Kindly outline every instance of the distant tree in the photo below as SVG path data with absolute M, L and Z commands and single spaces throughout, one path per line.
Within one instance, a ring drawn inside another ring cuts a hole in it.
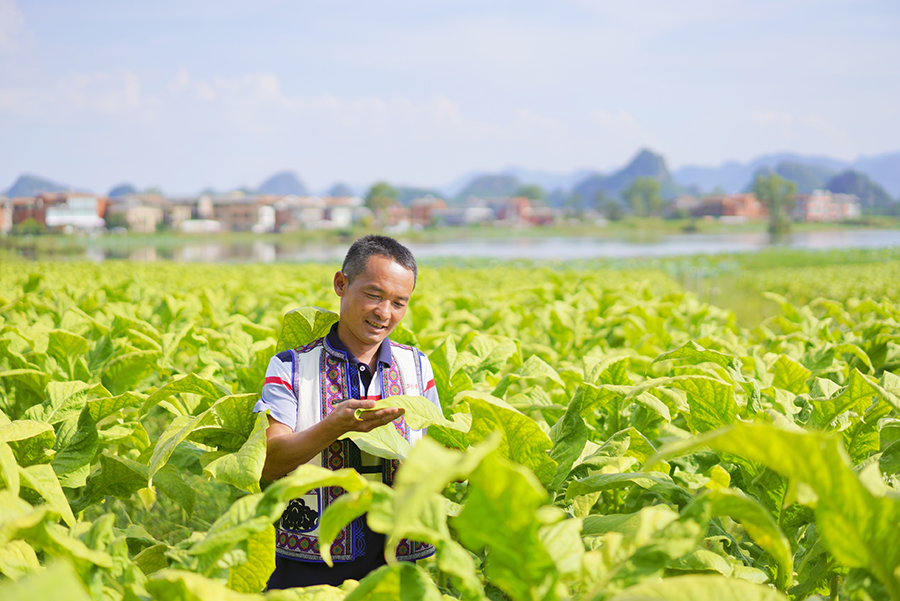
M 33 218 L 30 217 L 17 224 L 13 225 L 11 232 L 14 235 L 39 235 L 45 233 L 47 231 L 45 226 Z
M 353 191 L 350 187 L 343 183 L 337 183 L 328 190 L 328 196 L 333 197 L 348 197 L 354 195 Z
M 161 196 L 165 196 L 164 192 L 160 186 L 153 186 L 146 188 L 143 192 L 147 194 L 155 194 Z
M 546 201 L 546 194 L 543 188 L 538 185 L 525 185 L 518 188 L 514 194 L 514 196 L 519 196 L 528 198 L 535 201 Z
M 120 228 L 129 229 L 130 225 L 127 220 L 125 213 L 119 212 L 117 213 L 107 213 L 105 220 L 107 230 L 111 230 L 115 228 Z
M 646 216 L 648 215 L 657 216 L 661 215 L 666 205 L 665 201 L 660 195 L 661 184 L 657 179 L 650 177 L 639 177 L 631 185 L 622 192 L 622 195 L 631 207 L 635 214 L 639 216 Z
M 790 213 L 793 209 L 796 184 L 774 173 L 768 175 L 758 174 L 754 182 L 753 191 L 757 199 L 768 208 L 770 219 L 769 232 L 776 235 L 787 234 L 791 228 Z
M 595 196 L 595 206 L 596 210 L 606 216 L 607 219 L 611 221 L 620 221 L 625 217 L 625 213 L 624 209 L 619 202 L 607 196 L 604 191 L 598 191 Z
M 375 212 L 380 212 L 397 203 L 399 195 L 399 191 L 386 182 L 381 181 L 375 184 L 370 188 L 365 198 L 365 206 L 371 209 Z

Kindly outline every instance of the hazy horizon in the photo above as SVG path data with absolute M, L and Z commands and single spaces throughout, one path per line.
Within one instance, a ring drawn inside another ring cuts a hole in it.
M 561 174 L 587 168 L 607 172 L 622 167 L 644 146 L 664 155 L 673 170 L 688 165 L 713 166 L 783 151 L 846 160 L 900 150 L 900 61 L 900 7 L 896 2 L 837 0 L 643 2 L 639 5 L 575 0 L 548 5 L 532 2 L 389 2 L 376 5 L 348 2 L 165 2 L 128 6 L 96 0 L 79 2 L 0 0 L 0 132 L 6 143 L 0 151 L 0 188 L 8 187 L 24 172 L 102 193 L 125 181 L 142 188 L 158 185 L 171 194 L 192 194 L 208 186 L 224 190 L 257 185 L 277 171 L 295 171 L 313 191 L 340 181 L 359 187 L 377 179 L 426 187 L 444 187 L 470 171 L 498 172 L 512 166 Z

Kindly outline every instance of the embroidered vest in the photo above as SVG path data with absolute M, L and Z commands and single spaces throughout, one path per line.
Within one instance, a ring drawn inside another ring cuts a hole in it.
M 307 429 L 332 412 L 335 405 L 347 399 L 360 397 L 358 376 L 349 372 L 344 354 L 332 348 L 324 337 L 292 351 L 293 391 L 298 400 L 296 431 Z M 327 487 L 313 490 L 290 502 L 276 526 L 276 554 L 290 559 L 321 562 L 318 539 L 319 519 L 325 509 L 345 492 L 342 487 Z M 390 368 L 379 364 L 382 398 L 401 394 L 422 395 L 424 390 L 420 357 L 417 349 L 391 342 L 392 357 Z M 355 519 L 342 530 L 331 545 L 331 555 L 334 562 L 352 561 L 366 552 L 363 527 L 365 515 Z M 308 463 L 334 470 L 351 467 L 359 469 L 362 463 L 359 449 L 348 440 L 337 440 Z M 396 549 L 396 559 L 409 561 L 424 558 L 434 553 L 433 545 L 403 539 Z M 391 485 L 401 462 L 384 460 L 379 474 L 364 473 L 364 477 L 379 477 L 382 482 Z M 410 429 L 402 417 L 392 423 L 399 433 L 412 444 L 421 438 L 421 432 Z

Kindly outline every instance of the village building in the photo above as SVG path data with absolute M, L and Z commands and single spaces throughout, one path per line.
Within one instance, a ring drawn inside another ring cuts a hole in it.
M 801 221 L 816 222 L 834 222 L 859 218 L 861 214 L 860 202 L 857 196 L 846 194 L 836 194 L 826 190 L 815 190 L 809 195 L 797 195 L 795 205 L 794 218 Z
M 714 217 L 724 221 L 738 222 L 762 219 L 768 217 L 768 211 L 751 192 L 742 194 L 718 195 L 704 198 L 701 203 L 690 211 L 692 216 L 699 217 Z

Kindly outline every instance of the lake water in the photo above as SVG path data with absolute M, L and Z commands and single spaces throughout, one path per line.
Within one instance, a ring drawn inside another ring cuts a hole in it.
M 555 237 L 471 238 L 430 243 L 412 242 L 406 243 L 418 259 L 433 259 L 568 260 L 607 258 L 618 259 L 746 252 L 758 251 L 771 246 L 812 250 L 842 248 L 871 248 L 900 246 L 900 230 L 875 230 L 855 229 L 796 233 L 775 243 L 764 233 L 718 234 L 686 234 L 667 236 L 648 241 L 589 237 Z M 315 262 L 341 261 L 348 244 L 312 243 L 280 243 L 258 242 L 246 244 L 227 244 L 211 241 L 163 247 L 143 246 L 114 249 L 98 246 L 88 247 L 85 258 L 97 261 L 108 259 L 128 259 L 136 261 L 172 260 L 178 262 Z

